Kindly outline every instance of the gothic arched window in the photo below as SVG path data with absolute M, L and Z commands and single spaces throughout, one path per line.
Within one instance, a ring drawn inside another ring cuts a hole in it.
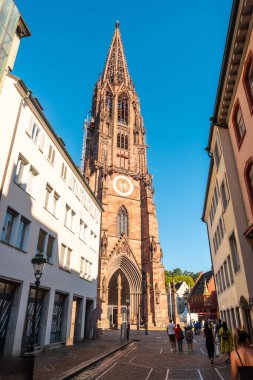
M 117 218 L 118 235 L 119 235 L 123 234 L 128 235 L 128 216 L 126 208 L 123 206 L 122 205 L 118 213 Z
M 119 123 L 127 125 L 128 123 L 128 99 L 126 95 L 127 94 L 121 94 L 118 98 L 118 121 Z
M 121 140 L 120 133 L 118 133 L 117 136 L 117 147 L 120 148 L 121 144 Z
M 121 134 L 121 148 L 124 149 L 124 134 Z
M 128 147 L 128 136 L 125 136 L 125 142 L 124 147 L 127 151 Z
M 109 91 L 107 91 L 106 96 L 106 108 L 108 112 L 108 114 L 111 118 L 112 114 L 112 93 Z

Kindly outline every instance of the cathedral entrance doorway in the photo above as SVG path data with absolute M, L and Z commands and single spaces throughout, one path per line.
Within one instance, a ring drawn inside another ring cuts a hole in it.
M 107 319 L 111 328 L 120 328 L 122 322 L 128 322 L 133 325 L 136 325 L 140 314 L 141 292 L 141 273 L 133 262 L 125 255 L 119 255 L 110 262 L 108 273 L 108 290 L 107 313 Z
M 117 327 L 120 322 L 127 321 L 127 301 L 130 296 L 130 290 L 129 283 L 124 273 L 120 270 L 115 271 L 111 278 L 109 282 L 108 305 L 108 318 L 110 322 L 110 327 Z M 117 312 L 119 308 L 120 312 Z M 118 282 L 121 281 L 121 284 Z

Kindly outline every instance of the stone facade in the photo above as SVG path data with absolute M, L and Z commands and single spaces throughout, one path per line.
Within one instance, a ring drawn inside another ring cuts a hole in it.
M 87 125 L 86 143 L 84 157 L 84 175 L 95 194 L 101 202 L 103 207 L 100 264 L 98 283 L 98 299 L 102 300 L 103 313 L 101 323 L 102 327 L 119 325 L 122 320 L 127 319 L 134 325 L 141 321 L 161 326 L 167 324 L 167 300 L 164 277 L 164 268 L 162 264 L 162 252 L 158 238 L 158 225 L 153 195 L 152 175 L 148 174 L 146 154 L 145 130 L 143 124 L 138 97 L 128 71 L 119 29 L 119 24 L 117 23 L 103 73 L 96 84 L 93 97 L 91 117 Z M 119 285 L 119 274 L 121 281 Z

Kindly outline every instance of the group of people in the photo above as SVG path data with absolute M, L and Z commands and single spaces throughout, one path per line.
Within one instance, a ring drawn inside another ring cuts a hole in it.
M 251 342 L 250 337 L 246 331 L 236 328 L 233 333 L 229 330 L 226 322 L 222 322 L 220 320 L 215 323 L 204 322 L 203 333 L 205 338 L 207 354 L 212 365 L 214 362 L 214 356 L 218 357 L 220 352 L 225 356 L 225 363 L 231 363 L 231 380 L 237 380 L 239 375 L 241 380 L 246 380 L 253 379 L 253 351 L 251 348 Z M 193 352 L 193 328 L 196 335 L 196 326 L 199 330 L 199 325 L 194 324 L 186 325 L 183 331 L 179 324 L 175 325 L 171 318 L 168 325 L 168 333 L 172 352 L 176 351 L 176 341 L 178 344 L 178 351 L 183 352 L 183 340 L 185 337 L 189 353 Z
M 171 345 L 171 352 L 177 351 L 176 350 L 176 341 L 178 344 L 178 348 L 179 352 L 183 352 L 183 339 L 186 338 L 189 353 L 190 352 L 192 352 L 193 336 L 192 326 L 186 326 L 184 330 L 185 330 L 183 333 L 183 331 L 179 324 L 175 326 L 171 318 L 168 325 L 168 332 L 169 338 Z

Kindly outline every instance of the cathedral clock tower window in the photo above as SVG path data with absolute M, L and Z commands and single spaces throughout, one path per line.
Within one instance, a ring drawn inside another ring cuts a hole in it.
M 126 95 L 127 94 L 120 94 L 118 98 L 118 122 L 121 124 L 128 125 L 128 99 Z
M 118 231 L 118 235 L 125 234 L 127 237 L 128 233 L 128 216 L 126 208 L 123 205 L 119 210 L 117 218 Z

